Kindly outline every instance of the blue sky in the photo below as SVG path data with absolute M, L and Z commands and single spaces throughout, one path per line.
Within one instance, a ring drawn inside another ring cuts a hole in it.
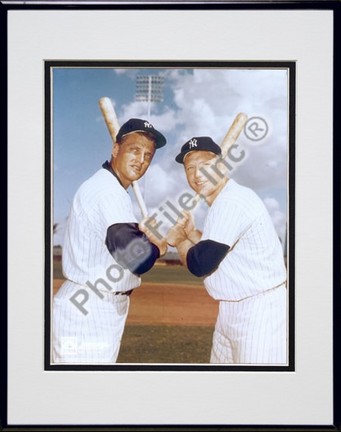
M 73 196 L 80 184 L 95 172 L 111 154 L 111 140 L 99 108 L 98 101 L 103 96 L 109 97 L 113 103 L 120 124 L 132 117 L 147 118 L 147 103 L 135 101 L 136 75 L 162 75 L 164 79 L 164 101 L 151 105 L 150 122 L 165 135 L 168 141 L 166 146 L 158 150 L 146 175 L 139 182 L 150 215 L 156 212 L 159 219 L 164 217 L 157 208 L 168 201 L 176 204 L 180 194 L 190 190 L 186 182 L 182 166 L 173 161 L 183 143 L 194 136 L 205 135 L 211 136 L 219 145 L 238 112 L 244 112 L 250 117 L 262 117 L 269 126 L 269 131 L 265 138 L 256 143 L 242 133 L 238 140 L 238 151 L 244 150 L 246 155 L 242 163 L 235 165 L 229 175 L 240 183 L 250 187 L 261 197 L 269 210 L 279 236 L 283 240 L 285 233 L 287 206 L 288 106 L 288 80 L 287 71 L 282 69 L 200 68 L 191 69 L 171 68 L 144 69 L 130 68 L 123 69 L 107 68 L 62 68 L 53 68 L 52 91 L 53 173 L 53 206 L 54 222 L 59 225 L 53 244 L 62 244 L 65 224 Z M 195 213 L 197 225 L 201 228 L 207 208 L 203 203 Z M 140 220 L 141 216 L 132 193 L 136 215 Z M 169 229 L 169 219 L 163 219 L 163 230 Z

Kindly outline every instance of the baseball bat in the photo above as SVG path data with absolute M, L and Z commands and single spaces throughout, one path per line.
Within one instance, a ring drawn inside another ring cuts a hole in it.
M 222 151 L 221 158 L 225 159 L 230 149 L 234 144 L 238 138 L 244 127 L 246 123 L 248 118 L 245 113 L 238 113 L 230 127 L 227 132 L 220 145 Z M 196 196 L 192 199 L 195 206 L 200 202 L 201 198 L 200 194 L 196 194 Z
M 110 135 L 114 144 L 116 141 L 116 136 L 120 127 L 113 105 L 111 101 L 108 97 L 102 97 L 99 101 L 99 105 L 106 124 Z M 148 212 L 144 201 L 137 181 L 133 181 L 132 185 L 139 207 L 144 218 L 148 216 Z
M 231 126 L 225 136 L 220 146 L 222 150 L 222 158 L 225 158 L 227 156 L 228 152 L 238 138 L 244 127 L 247 121 L 247 115 L 243 113 L 239 113 L 235 118 Z

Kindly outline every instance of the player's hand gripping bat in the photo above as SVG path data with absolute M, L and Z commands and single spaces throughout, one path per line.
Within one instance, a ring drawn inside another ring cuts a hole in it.
M 114 143 L 116 140 L 116 136 L 120 127 L 117 118 L 113 105 L 111 101 L 108 97 L 102 97 L 99 101 L 99 105 L 106 124 L 110 135 Z M 133 181 L 132 185 L 137 201 L 141 211 L 143 218 L 146 218 L 148 215 L 147 209 L 144 201 L 137 181 Z

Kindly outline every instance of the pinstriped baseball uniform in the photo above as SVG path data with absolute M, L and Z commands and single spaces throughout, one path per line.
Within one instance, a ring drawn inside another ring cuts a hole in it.
M 136 222 L 130 197 L 114 175 L 106 169 L 100 169 L 89 179 L 81 185 L 74 198 L 68 222 L 63 249 L 63 272 L 67 280 L 59 290 L 54 299 L 53 308 L 53 362 L 115 362 L 117 357 L 129 306 L 129 297 L 125 295 L 115 295 L 115 292 L 127 292 L 140 286 L 140 278 L 127 269 L 123 269 L 113 258 L 104 242 L 108 227 L 118 223 Z M 78 307 L 69 299 L 75 299 L 81 304 L 83 298 L 87 298 L 82 307 Z
M 287 364 L 287 350 L 286 331 L 287 327 L 286 286 L 286 272 L 281 245 L 270 217 L 261 199 L 251 190 L 230 179 L 212 204 L 206 218 L 201 240 L 209 239 L 230 246 L 230 250 L 215 271 L 204 279 L 205 288 L 213 298 L 220 301 L 219 312 L 214 333 L 210 363 L 267 364 Z

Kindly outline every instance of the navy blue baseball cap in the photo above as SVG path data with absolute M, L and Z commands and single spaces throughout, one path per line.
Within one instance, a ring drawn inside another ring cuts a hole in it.
M 176 156 L 175 160 L 179 163 L 184 163 L 184 159 L 186 155 L 190 152 L 195 151 L 208 151 L 213 153 L 217 155 L 221 155 L 221 150 L 220 146 L 215 143 L 210 137 L 204 136 L 199 137 L 194 137 L 187 141 L 182 147 L 180 153 Z
M 132 118 L 122 125 L 117 134 L 116 139 L 119 142 L 125 135 L 136 132 L 144 132 L 148 133 L 154 137 L 155 141 L 155 148 L 163 147 L 166 143 L 166 139 L 160 132 L 155 129 L 151 123 L 146 120 L 134 118 Z

